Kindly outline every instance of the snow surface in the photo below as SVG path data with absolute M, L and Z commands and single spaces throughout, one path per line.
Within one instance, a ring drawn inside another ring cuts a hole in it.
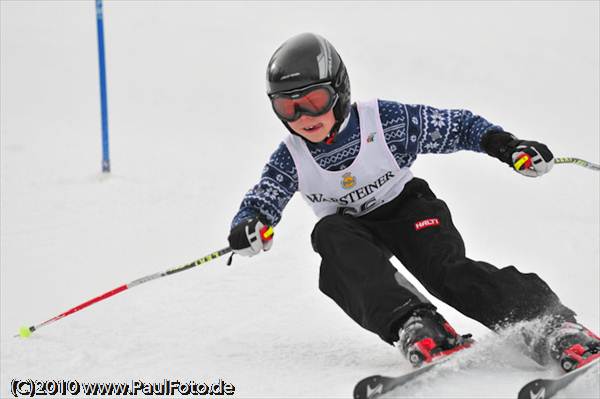
M 245 3 L 110 1 L 105 4 L 105 13 L 112 175 L 100 176 L 100 129 L 95 15 L 92 1 L 0 2 L 1 10 L 1 398 L 8 397 L 12 378 L 75 379 L 90 381 L 159 381 L 165 378 L 213 381 L 222 378 L 236 385 L 236 398 L 297 397 L 350 398 L 355 382 L 370 374 L 394 375 L 409 369 L 396 350 L 356 325 L 318 290 L 318 255 L 311 251 L 309 235 L 316 218 L 298 196 L 287 207 L 270 253 L 249 259 L 238 258 L 227 268 L 224 259 L 132 289 L 41 329 L 29 339 L 12 338 L 20 326 L 36 324 L 123 283 L 194 260 L 225 246 L 230 221 L 245 191 L 258 179 L 262 166 L 286 132 L 273 116 L 264 92 L 264 69 L 273 50 L 288 37 L 303 31 L 316 31 L 330 39 L 342 54 L 351 76 L 354 99 L 382 98 L 441 107 L 471 109 L 517 135 L 547 143 L 557 156 L 575 156 L 600 162 L 599 2 L 363 2 Z M 541 179 L 524 178 L 483 154 L 422 155 L 413 167 L 449 205 L 472 258 L 540 274 L 591 330 L 600 331 L 599 174 L 576 166 L 562 164 Z M 556 374 L 556 370 L 543 370 L 478 323 L 440 303 L 441 312 L 460 332 L 472 332 L 485 343 L 469 355 L 478 367 L 462 367 L 460 358 L 447 365 L 466 372 L 445 372 L 393 392 L 400 397 L 510 398 L 529 379 Z M 562 394 L 563 398 L 600 397 L 600 377 L 596 371 Z

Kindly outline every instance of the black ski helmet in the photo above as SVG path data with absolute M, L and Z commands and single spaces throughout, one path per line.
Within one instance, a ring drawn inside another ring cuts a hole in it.
M 286 40 L 273 54 L 268 64 L 267 71 L 267 95 L 304 88 L 313 84 L 329 82 L 338 96 L 338 100 L 333 108 L 335 123 L 326 140 L 331 141 L 350 112 L 350 85 L 348 75 L 344 63 L 334 47 L 322 36 L 312 33 L 303 33 Z M 289 126 L 287 122 L 282 120 L 284 124 L 292 134 L 296 134 Z

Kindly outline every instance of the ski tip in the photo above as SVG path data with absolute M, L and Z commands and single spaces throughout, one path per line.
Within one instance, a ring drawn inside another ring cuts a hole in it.
M 579 368 L 574 369 L 570 372 L 564 373 L 559 377 L 546 379 L 537 379 L 525 384 L 518 394 L 518 399 L 549 399 L 566 387 L 580 376 L 584 374 L 596 366 L 600 365 L 600 359 L 596 358 L 595 361 L 593 360 Z
M 545 399 L 546 395 L 544 384 L 544 380 L 538 379 L 527 384 L 519 391 L 518 395 L 518 399 Z
M 353 398 L 356 399 L 375 399 L 379 397 L 383 392 L 384 387 L 383 382 L 384 377 L 380 375 L 373 375 L 363 379 L 357 383 L 354 389 Z

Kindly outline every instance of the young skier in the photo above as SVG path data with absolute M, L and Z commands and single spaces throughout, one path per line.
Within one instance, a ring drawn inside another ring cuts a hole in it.
M 589 361 L 600 349 L 600 338 L 576 322 L 574 312 L 563 305 L 546 283 L 535 274 L 522 274 L 513 266 L 499 269 L 488 263 L 467 258 L 462 238 L 453 224 L 448 207 L 431 190 L 424 180 L 414 177 L 409 168 L 420 153 L 449 153 L 461 150 L 484 152 L 507 164 L 524 176 L 537 177 L 549 172 L 553 165 L 553 155 L 545 144 L 520 139 L 467 110 L 443 110 L 421 105 L 409 105 L 391 101 L 376 100 L 351 104 L 349 79 L 345 66 L 335 48 L 323 37 L 308 32 L 288 39 L 273 54 L 267 68 L 267 93 L 275 113 L 289 132 L 265 166 L 260 180 L 245 196 L 232 224 L 229 242 L 235 253 L 249 257 L 268 250 L 273 245 L 271 227 L 279 222 L 284 208 L 295 192 L 299 191 L 320 219 L 311 234 L 313 248 L 321 257 L 319 288 L 360 325 L 398 347 L 414 366 L 462 348 L 470 342 L 468 337 L 457 334 L 426 298 L 399 273 L 389 260 L 392 254 L 422 283 L 429 293 L 466 315 L 493 329 L 511 323 L 546 316 L 549 320 L 541 339 L 532 344 L 538 361 L 545 363 L 551 358 L 558 359 L 566 370 Z

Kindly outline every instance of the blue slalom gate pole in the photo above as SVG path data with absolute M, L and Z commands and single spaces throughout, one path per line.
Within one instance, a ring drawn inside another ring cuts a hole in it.
M 103 14 L 102 0 L 96 0 L 96 9 L 97 29 L 98 45 L 99 67 L 100 89 L 101 110 L 102 130 L 102 172 L 106 173 L 110 172 L 110 166 L 108 132 L 108 119 L 107 100 L 106 77 L 105 60 L 104 37 Z

